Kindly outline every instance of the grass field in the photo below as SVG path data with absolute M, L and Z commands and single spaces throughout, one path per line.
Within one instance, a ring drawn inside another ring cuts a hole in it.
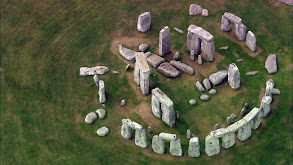
M 2 0 L 1 5 L 1 164 L 161 164 L 292 164 L 292 29 L 292 7 L 275 0 L 225 0 L 213 1 L 199 0 L 195 1 L 181 0 L 150 0 L 146 1 L 132 0 L 115 1 L 111 0 L 62 0 L 58 1 L 48 0 Z M 170 26 L 172 37 L 172 54 L 180 50 L 180 58 L 195 67 L 196 74 L 192 76 L 184 74 L 168 82 L 166 78 L 151 67 L 151 88 L 159 87 L 173 100 L 175 109 L 179 111 L 180 117 L 174 129 L 169 127 L 151 114 L 150 95 L 144 97 L 133 81 L 133 69 L 126 72 L 124 68 L 128 62 L 121 58 L 118 52 L 117 42 L 138 51 L 138 45 L 146 41 L 150 46 L 150 50 L 158 55 L 158 41 L 159 31 L 166 25 Z M 273 97 L 271 114 L 263 120 L 259 129 L 252 132 L 251 138 L 244 142 L 236 141 L 236 145 L 227 150 L 221 148 L 221 154 L 209 158 L 204 151 L 204 139 L 218 122 L 226 128 L 226 117 L 235 112 L 240 117 L 239 113 L 245 102 L 249 102 L 250 108 L 259 107 L 261 90 L 265 87 L 265 83 L 270 77 L 274 80 L 277 88 L 281 90 L 281 95 Z M 215 36 L 216 52 L 214 63 L 206 63 L 202 66 L 189 62 L 186 48 L 186 30 L 191 23 L 202 27 Z M 241 88 L 236 91 L 222 85 L 216 86 L 218 93 L 205 102 L 199 100 L 200 93 L 195 87 L 195 82 L 218 70 L 223 70 L 223 64 L 227 65 L 234 61 L 241 71 Z M 105 119 L 96 121 L 90 126 L 83 121 L 87 114 L 103 107 L 98 101 L 98 90 L 91 76 L 79 77 L 79 68 L 83 66 L 105 65 L 111 69 L 108 73 L 99 77 L 105 81 L 107 100 L 106 104 L 107 115 Z M 237 40 L 234 33 L 221 32 L 220 25 L 221 17 L 226 10 L 241 17 L 246 27 L 256 35 L 259 54 L 254 54 L 247 50 L 244 43 Z M 141 124 L 146 128 L 149 124 L 155 133 L 148 135 L 149 147 L 144 150 L 134 145 L 134 139 L 124 140 L 120 134 L 121 122 L 122 118 L 129 118 Z M 166 145 L 166 153 L 162 155 L 155 154 L 151 148 L 151 137 L 163 131 L 177 134 L 181 140 L 184 157 L 170 156 L 169 145 Z M 201 154 L 200 158 L 191 158 L 187 157 L 188 140 L 185 136 L 186 129 L 190 129 L 194 134 L 200 138 Z M 151 29 L 143 34 L 136 30 L 137 16 L 145 11 L 150 11 L 152 18 Z M 268 55 L 273 53 L 277 55 L 278 63 L 278 72 L 270 76 L 264 67 L 264 63 Z M 196 3 L 210 10 L 210 17 L 189 16 L 188 11 L 190 3 Z M 96 129 L 106 125 L 110 130 L 110 134 L 103 138 L 96 136 Z M 250 77 L 245 76 L 245 72 L 258 70 L 258 75 Z M 189 106 L 188 101 L 194 97 L 199 103 L 195 106 Z M 185 31 L 184 35 L 174 31 L 175 26 Z M 120 98 L 125 98 L 127 106 L 120 106 Z M 229 45 L 229 51 L 219 50 L 219 47 Z M 243 63 L 235 62 L 239 57 L 244 59 Z M 119 71 L 119 75 L 112 74 L 113 69 Z

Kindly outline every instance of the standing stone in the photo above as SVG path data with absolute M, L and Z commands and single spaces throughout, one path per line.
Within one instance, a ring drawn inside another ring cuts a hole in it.
M 88 124 L 90 124 L 94 122 L 97 118 L 97 114 L 94 112 L 89 113 L 86 117 L 85 120 L 85 122 Z
M 162 116 L 161 117 L 162 113 L 161 108 L 161 104 L 157 97 L 153 95 L 152 96 L 151 102 L 152 104 L 152 112 L 156 117 L 161 118 Z
M 104 103 L 106 102 L 105 87 L 104 82 L 105 81 L 101 80 L 99 82 L 99 93 L 98 91 L 99 95 L 99 102 L 103 104 Z
M 233 123 L 233 119 L 231 117 L 227 117 L 227 124 L 228 126 L 232 124 Z
M 176 117 L 174 112 L 173 105 L 173 103 L 171 107 L 169 107 L 169 106 L 165 104 L 161 104 L 162 115 L 162 119 L 165 123 L 171 127 L 173 127 L 175 124 Z
M 201 39 L 199 38 L 194 34 L 188 31 L 187 36 L 187 47 L 188 51 L 194 50 L 194 54 L 199 55 L 201 51 Z M 194 27 L 191 25 L 190 25 L 190 26 Z
M 222 31 L 226 32 L 230 31 L 231 27 L 231 24 L 229 20 L 223 16 L 222 17 L 221 23 L 222 23 L 221 27 Z
M 223 71 L 219 71 L 210 75 L 209 78 L 209 79 L 213 85 L 217 85 L 221 83 L 223 81 L 227 79 L 228 73 L 226 70 L 221 70 Z
M 243 117 L 244 120 L 250 125 L 251 129 L 252 129 L 256 130 L 259 126 L 261 122 L 261 112 L 259 108 L 255 108 L 255 106 L 248 114 Z
M 240 128 L 238 132 L 237 137 L 240 141 L 244 141 L 248 139 L 251 135 L 251 128 L 250 124 L 249 124 L 243 119 L 242 119 L 239 121 L 244 120 L 245 124 Z
M 200 15 L 202 12 L 202 7 L 199 5 L 195 4 L 191 4 L 189 10 L 189 15 L 193 16 Z
M 211 89 L 209 92 L 209 94 L 213 95 L 217 93 L 216 89 Z
M 97 135 L 101 136 L 101 137 L 105 136 L 109 134 L 109 129 L 106 127 L 105 126 L 101 127 L 101 128 L 97 130 Z
M 201 81 L 197 81 L 196 84 L 195 84 L 199 91 L 201 92 L 205 91 L 205 89 L 200 82 Z
M 236 35 L 239 40 L 245 40 L 246 34 L 246 26 L 245 25 L 241 23 L 242 24 L 235 24 L 235 29 Z
M 204 94 L 200 96 L 200 100 L 205 101 L 209 100 L 209 96 L 205 94 Z
M 191 50 L 190 53 L 190 60 L 193 61 L 195 60 L 195 57 L 194 50 Z
M 217 139 L 213 137 L 210 135 L 208 135 L 205 139 L 205 152 L 206 152 L 208 156 L 212 156 L 220 153 L 220 150 L 219 139 Z
M 160 137 L 158 135 L 154 135 L 152 139 L 152 148 L 154 152 L 160 154 L 164 154 L 165 150 L 164 140 Z
M 143 94 L 146 95 L 149 93 L 149 81 L 150 69 L 147 62 L 146 58 L 144 57 L 144 53 L 136 53 L 136 61 L 135 65 L 134 80 L 140 87 Z
M 188 155 L 190 157 L 199 157 L 200 155 L 200 148 L 199 141 L 198 137 L 193 137 L 189 140 Z
M 164 56 L 164 55 L 169 53 L 170 52 L 171 44 L 171 37 L 170 30 L 168 26 L 166 26 L 160 31 L 159 38 L 159 54 L 160 56 Z
M 266 83 L 266 87 L 265 96 L 272 96 L 272 93 L 274 85 L 274 81 L 271 79 L 269 79 Z
M 173 60 L 178 60 L 179 56 L 179 52 L 176 52 L 174 55 Z
M 237 118 L 237 115 L 234 113 L 233 113 L 229 116 L 233 119 L 232 120 Z
M 215 124 L 214 129 L 215 130 L 220 129 L 221 128 L 220 124 L 216 123 L 218 124 Z
M 222 147 L 226 149 L 232 147 L 235 143 L 235 133 L 233 132 L 231 132 L 227 134 L 222 137 Z
M 145 32 L 148 30 L 149 30 L 151 23 L 151 17 L 150 12 L 143 12 L 140 16 L 139 14 L 137 25 L 137 29 L 142 32 L 144 33 Z
M 240 115 L 243 116 L 245 115 L 246 111 L 245 107 L 244 109 L 243 107 L 240 112 Z
M 176 138 L 176 139 L 171 141 L 170 144 L 170 151 L 171 155 L 180 156 L 182 156 L 182 149 L 180 139 Z
M 175 116 L 176 120 L 179 120 L 180 115 L 179 117 L 179 111 L 176 111 Z
M 206 16 L 205 17 L 209 16 L 209 11 L 207 9 L 203 9 L 202 12 L 202 16 Z
M 135 132 L 135 143 L 138 147 L 139 146 L 143 148 L 146 148 L 148 146 L 146 132 L 145 134 L 145 129 L 136 129 Z
M 215 48 L 215 44 L 213 39 L 211 40 L 212 41 L 208 41 L 202 40 L 201 45 L 201 52 L 202 50 L 201 57 L 206 61 L 213 61 Z M 212 37 L 213 38 L 213 35 Z
M 233 89 L 237 89 L 240 88 L 240 73 L 238 68 L 235 63 L 233 63 L 229 65 L 228 74 L 228 81 L 230 85 Z
M 130 139 L 132 136 L 132 129 L 128 126 L 126 124 L 122 124 L 121 129 L 121 134 L 124 139 Z
M 246 44 L 248 48 L 254 52 L 256 51 L 256 38 L 254 34 L 250 31 L 248 31 L 246 39 Z
M 270 109 L 270 104 L 272 100 L 272 97 L 270 96 L 264 96 L 262 99 L 260 107 L 261 115 L 261 117 L 266 117 L 270 111 L 271 107 Z
M 201 55 L 198 55 L 198 64 L 201 65 L 202 65 L 203 61 L 202 63 L 202 59 Z
M 206 90 L 210 90 L 211 88 L 211 84 L 209 79 L 207 78 L 206 77 L 203 81 L 203 86 L 204 86 Z
M 192 133 L 188 128 L 186 132 L 186 136 L 189 140 L 191 138 L 193 134 Z
M 106 110 L 104 109 L 100 109 L 96 110 L 96 112 L 98 115 L 100 119 L 104 119 L 104 118 L 106 115 Z
M 268 73 L 272 74 L 277 72 L 277 58 L 275 54 L 270 54 L 267 58 L 265 64 L 265 68 L 267 69 Z
M 139 51 L 141 52 L 145 52 L 149 47 L 149 45 L 145 43 L 144 44 L 140 44 L 139 47 Z
M 94 75 L 93 78 L 95 83 L 98 88 L 99 86 L 99 79 L 98 75 Z

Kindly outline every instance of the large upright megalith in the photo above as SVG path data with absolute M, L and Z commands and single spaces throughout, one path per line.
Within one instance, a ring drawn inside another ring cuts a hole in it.
M 179 138 L 177 138 L 176 134 L 165 133 L 163 132 L 158 135 L 154 135 L 152 139 L 152 148 L 154 151 L 155 152 L 159 154 L 163 154 L 165 151 L 165 147 L 164 142 L 165 140 L 170 141 L 170 151 L 171 155 L 180 156 L 182 156 L 182 150 L 181 143 Z
M 172 127 L 175 125 L 175 121 L 176 119 L 172 100 L 163 92 L 158 88 L 156 88 L 152 90 L 152 111 L 155 116 L 162 119 L 165 123 L 171 127 Z
M 235 24 L 235 31 L 236 35 L 239 40 L 245 40 L 246 34 L 246 27 L 243 23 L 242 25 L 242 19 L 234 14 L 226 12 L 225 12 L 223 16 L 222 17 L 221 23 L 222 23 L 221 27 L 222 31 L 226 32 L 230 31 L 231 27 L 231 22 Z
M 260 109 L 261 113 L 261 117 L 266 117 L 270 111 L 270 105 L 272 101 L 272 97 L 270 96 L 264 96 L 261 101 Z
M 256 51 L 256 38 L 254 34 L 250 31 L 248 31 L 246 38 L 246 44 L 249 49 L 254 52 Z
M 220 150 L 219 139 L 216 138 L 210 135 L 208 135 L 205 139 L 205 152 L 206 152 L 208 156 L 212 156 L 220 153 Z
M 139 31 L 144 33 L 145 32 L 149 30 L 151 23 L 151 17 L 150 12 L 143 12 L 143 13 L 139 15 L 137 24 L 137 28 Z
M 199 157 L 200 155 L 200 151 L 199 138 L 197 137 L 193 137 L 189 140 L 188 155 L 190 157 Z
M 145 129 L 139 124 L 135 122 L 130 120 L 131 119 L 122 119 L 122 121 L 121 134 L 124 139 L 130 139 L 132 136 L 132 130 L 135 130 L 135 144 L 140 147 L 145 148 L 148 146 L 146 132 L 145 134 Z
M 145 57 L 143 52 L 138 52 L 140 53 L 136 53 L 135 71 L 134 72 L 134 80 L 140 87 L 143 94 L 146 95 L 149 93 L 149 81 L 150 69 L 147 62 L 146 57 Z
M 267 58 L 265 62 L 265 67 L 270 75 L 271 74 L 278 72 L 277 71 L 277 56 L 274 54 L 270 54 Z
M 171 37 L 170 30 L 168 26 L 166 26 L 160 31 L 159 38 L 159 54 L 160 56 L 164 56 L 164 55 L 169 53 L 171 48 Z
M 187 48 L 191 53 L 192 49 L 196 55 L 199 55 L 200 54 L 202 58 L 203 59 L 207 61 L 213 61 L 215 48 L 214 38 L 215 37 L 202 28 L 192 24 L 188 27 L 187 40 Z
M 99 102 L 101 103 L 105 103 L 106 101 L 105 89 L 105 85 L 103 80 L 99 80 L 99 90 L 98 95 L 99 93 Z
M 237 89 L 240 88 L 240 73 L 238 68 L 236 64 L 234 63 L 233 63 L 229 65 L 228 74 L 228 81 L 230 85 L 233 89 Z
M 158 135 L 154 135 L 152 139 L 152 148 L 154 152 L 160 154 L 164 154 L 165 150 L 164 140 L 160 137 Z
M 272 92 L 274 87 L 274 81 L 272 79 L 268 79 L 270 80 L 266 81 L 266 85 L 265 96 L 272 96 Z

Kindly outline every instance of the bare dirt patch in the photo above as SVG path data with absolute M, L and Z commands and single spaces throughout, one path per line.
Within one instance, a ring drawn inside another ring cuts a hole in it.
M 142 102 L 134 111 L 149 125 L 152 127 L 156 127 L 160 125 L 162 121 L 158 118 L 153 115 L 151 111 L 151 107 L 148 103 L 144 102 Z
M 258 105 L 260 105 L 261 101 L 265 94 L 265 88 L 261 88 L 260 95 L 259 93 L 259 98 Z

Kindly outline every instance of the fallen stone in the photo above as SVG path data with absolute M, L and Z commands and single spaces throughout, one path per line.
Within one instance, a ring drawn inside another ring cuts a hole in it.
M 104 118 L 106 114 L 106 110 L 104 109 L 100 109 L 96 110 L 96 112 L 98 115 L 100 119 L 104 119 Z
M 190 105 L 196 105 L 196 100 L 194 99 L 190 99 L 189 102 Z
M 241 62 L 245 59 L 237 59 L 237 62 Z
M 121 105 L 124 106 L 126 103 L 125 99 L 122 99 L 121 101 Z
M 177 77 L 180 73 L 178 70 L 169 63 L 167 62 L 165 62 L 161 64 L 157 69 L 157 70 L 163 74 L 168 77 Z
M 247 72 L 246 75 L 251 76 L 255 75 L 259 72 L 257 71 L 249 71 L 251 72 Z
M 210 90 L 211 88 L 211 84 L 209 79 L 207 78 L 206 77 L 203 81 L 203 86 L 204 86 L 206 90 Z
M 266 60 L 265 65 L 266 70 L 267 68 L 268 73 L 272 74 L 277 72 L 277 58 L 275 54 L 270 54 Z
M 221 128 L 220 124 L 216 123 L 218 124 L 215 124 L 214 129 L 215 130 L 220 129 Z
M 118 46 L 120 55 L 123 57 L 127 60 L 131 62 L 135 62 L 136 58 L 136 52 L 130 49 L 123 47 L 122 44 L 119 44 Z
M 254 34 L 250 31 L 248 31 L 246 38 L 246 44 L 249 49 L 254 52 L 256 51 L 256 38 Z
M 197 81 L 196 84 L 195 84 L 199 91 L 201 92 L 205 91 L 205 89 L 200 82 L 201 81 Z
M 98 91 L 99 97 L 99 102 L 102 104 L 106 102 L 105 87 L 104 81 L 102 80 L 100 80 L 99 83 L 99 93 Z
M 228 75 L 228 71 L 224 70 L 220 71 L 219 71 L 210 75 L 209 78 L 209 79 L 212 83 L 213 85 L 217 85 L 221 83 L 223 81 L 227 79 Z
M 206 16 L 205 17 L 209 16 L 209 11 L 207 9 L 203 9 L 202 12 L 202 16 Z
M 128 63 L 125 68 L 126 72 L 130 67 L 130 65 Z
M 98 66 L 94 67 L 90 67 L 92 68 L 85 67 L 81 67 L 80 70 L 80 76 L 96 75 L 98 75 L 96 74 L 102 75 L 109 71 L 108 67 L 104 66 Z
M 199 141 L 198 137 L 193 137 L 189 140 L 188 155 L 190 157 L 199 157 L 200 155 L 200 148 Z
M 223 50 L 228 50 L 229 48 L 229 46 L 223 46 L 225 47 L 221 47 L 218 49 Z
M 176 52 L 174 55 L 173 60 L 178 60 L 179 58 L 179 52 Z
M 146 52 L 148 53 L 145 53 L 145 58 L 146 56 L 147 61 L 152 67 L 156 68 L 161 64 L 166 61 L 165 60 L 165 59 L 157 55 L 150 52 Z
M 227 70 L 228 70 L 228 66 L 224 64 L 222 64 L 223 67 Z
M 119 74 L 119 72 L 117 71 L 113 71 L 113 74 Z
M 201 55 L 198 55 L 198 64 L 201 65 L 203 64 Z
M 109 129 L 106 127 L 105 126 L 101 127 L 101 128 L 97 130 L 97 134 L 102 137 L 108 135 L 109 133 Z
M 273 88 L 271 94 L 276 95 L 280 95 L 281 93 L 279 89 L 275 88 Z
M 137 29 L 140 31 L 144 33 L 145 32 L 149 30 L 150 29 L 151 21 L 151 17 L 150 12 L 143 12 L 140 16 L 139 14 L 137 25 Z
M 217 93 L 216 89 L 211 89 L 209 92 L 209 94 L 213 95 Z
M 162 154 L 165 152 L 165 148 L 164 141 L 162 138 L 157 135 L 154 135 L 152 139 L 152 148 L 155 153 Z
M 99 86 L 99 79 L 98 75 L 94 75 L 93 78 L 95 83 L 98 88 Z
M 202 101 L 206 101 L 209 100 L 209 96 L 205 94 L 204 94 L 200 96 L 200 98 Z
M 202 7 L 199 5 L 195 4 L 191 4 L 189 10 L 189 15 L 193 16 L 200 15 L 202 12 Z
M 240 73 L 238 68 L 236 64 L 234 63 L 233 63 L 229 65 L 228 74 L 228 81 L 230 85 L 233 89 L 237 89 L 240 88 Z
M 180 71 L 184 72 L 190 75 L 193 75 L 194 73 L 194 69 L 191 67 L 185 64 L 180 61 L 177 61 L 173 60 L 169 63 L 172 65 L 177 69 Z
M 159 54 L 160 56 L 164 56 L 166 54 L 170 53 L 171 49 L 170 51 L 171 45 L 171 34 L 168 26 L 166 26 L 160 31 L 159 38 Z
M 178 28 L 174 27 L 174 30 L 180 33 L 181 34 L 185 33 L 184 32 L 184 31 Z
M 97 119 L 97 114 L 94 112 L 89 113 L 86 117 L 85 120 L 85 121 L 87 124 L 91 124 L 93 122 Z
M 182 149 L 180 139 L 176 138 L 176 139 L 171 141 L 170 144 L 170 150 L 169 150 L 171 155 L 180 156 L 182 156 Z
M 149 45 L 145 43 L 144 44 L 140 44 L 139 47 L 139 51 L 144 52 L 149 48 Z

